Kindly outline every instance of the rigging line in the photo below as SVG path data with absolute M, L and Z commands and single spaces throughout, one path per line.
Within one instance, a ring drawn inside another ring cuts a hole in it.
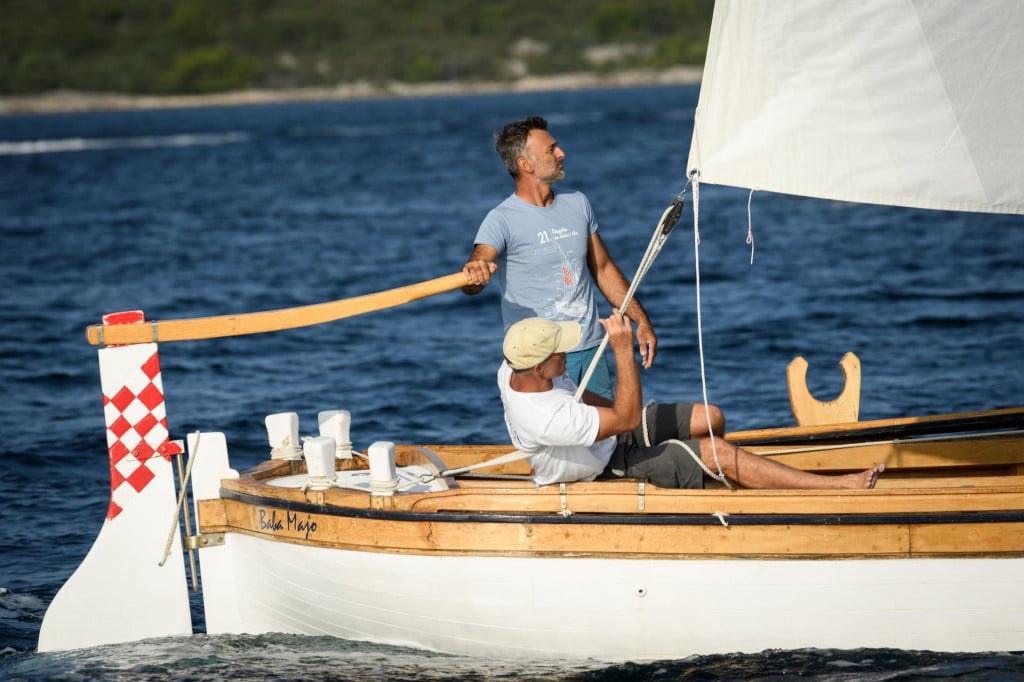
M 201 431 L 196 430 L 195 448 L 190 449 L 190 454 L 184 477 L 180 484 L 181 488 L 175 509 L 174 517 L 167 536 L 162 557 L 157 566 L 163 567 L 168 558 L 171 550 L 174 534 L 178 527 L 179 520 L 187 493 L 188 486 L 191 476 L 192 468 L 198 453 L 201 435 Z M 192 529 L 188 527 L 187 531 L 191 533 Z
M 715 435 L 710 428 L 712 424 L 708 397 L 706 377 L 702 325 L 699 253 L 699 175 L 699 171 L 695 169 L 690 173 L 693 189 L 694 241 L 695 265 L 695 288 L 699 359 L 703 399 L 706 421 L 711 431 L 710 437 L 713 457 L 719 475 L 725 479 L 719 459 L 716 446 Z
M 718 474 L 712 471 L 703 461 L 699 454 L 692 449 L 687 443 L 679 439 L 669 439 L 658 444 L 665 444 L 669 443 L 679 445 L 703 471 L 711 478 L 718 481 L 731 490 L 733 487 L 721 471 L 720 464 Z M 650 434 L 648 430 L 647 408 L 657 403 L 653 400 L 649 400 L 642 410 L 641 431 L 643 438 L 645 447 L 651 447 Z
M 751 189 L 748 196 L 747 208 L 748 224 L 748 231 L 746 239 L 746 243 L 751 246 L 750 260 L 750 264 L 753 265 L 754 259 L 754 239 L 752 229 L 752 216 L 751 207 L 753 194 L 755 190 Z
M 482 468 L 487 468 L 499 465 L 518 461 L 531 457 L 536 453 L 517 450 L 516 451 L 495 457 L 488 460 L 451 469 L 447 469 L 436 474 L 431 475 L 434 479 L 455 476 Z
M 632 281 L 619 307 L 620 313 L 624 315 L 641 281 L 646 275 L 680 217 L 683 208 L 686 190 L 692 182 L 688 179 L 683 188 L 670 205 L 664 211 L 652 235 L 645 253 L 639 265 Z M 595 370 L 609 343 L 609 337 L 606 333 L 600 344 L 579 384 L 575 397 L 577 401 L 581 400 L 583 394 Z

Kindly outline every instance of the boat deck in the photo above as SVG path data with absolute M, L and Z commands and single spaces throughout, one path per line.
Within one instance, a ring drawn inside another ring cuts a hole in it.
M 789 446 L 759 445 L 750 448 L 793 465 L 824 472 L 855 471 L 882 460 L 888 467 L 873 490 L 758 490 L 711 487 L 700 490 L 664 489 L 632 478 L 537 487 L 528 479 L 528 464 L 522 460 L 451 478 L 439 475 L 448 470 L 490 460 L 513 450 L 510 445 L 400 445 L 395 448 L 399 485 L 393 494 L 374 494 L 365 457 L 339 460 L 333 486 L 321 490 L 309 489 L 304 460 L 270 460 L 232 479 L 223 479 L 219 499 L 199 501 L 201 532 L 233 531 L 288 542 L 354 550 L 452 555 L 551 556 L 639 558 L 797 558 L 1024 557 L 1024 437 L 1013 431 L 963 438 L 959 435 L 880 443 L 840 443 Z M 266 524 L 266 518 L 305 519 L 295 527 Z M 303 532 L 313 524 L 320 533 Z

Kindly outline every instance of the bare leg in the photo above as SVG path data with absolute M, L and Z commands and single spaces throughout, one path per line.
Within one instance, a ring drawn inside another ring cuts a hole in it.
M 700 440 L 700 454 L 703 461 L 712 471 L 716 471 L 715 452 L 723 472 L 727 477 L 744 487 L 756 489 L 862 489 L 873 488 L 879 475 L 885 468 L 884 463 L 877 464 L 871 468 L 857 473 L 836 476 L 817 474 L 794 468 L 779 462 L 750 453 L 720 438 L 714 438 L 714 451 L 710 437 Z
M 707 411 L 702 403 L 696 403 L 691 414 L 690 429 L 690 438 L 704 438 L 712 434 L 712 429 L 710 429 L 708 424 L 707 413 L 710 413 L 711 420 L 711 424 L 714 434 L 721 436 L 725 434 L 725 419 L 724 414 L 720 408 L 716 405 L 710 404 Z

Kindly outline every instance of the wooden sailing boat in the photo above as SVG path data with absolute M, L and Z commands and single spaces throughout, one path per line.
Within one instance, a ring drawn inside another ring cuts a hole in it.
M 846 420 L 728 435 L 749 449 L 812 471 L 848 471 L 884 460 L 887 473 L 876 489 L 847 491 L 664 490 L 634 479 L 537 487 L 524 478 L 529 465 L 521 459 L 498 460 L 511 446 L 396 445 L 383 439 L 353 455 L 348 413 L 325 408 L 317 436 L 300 447 L 298 423 L 292 414 L 268 417 L 272 458 L 248 472 L 233 471 L 222 433 L 191 434 L 187 470 L 167 429 L 157 342 L 265 331 L 357 314 L 457 288 L 458 274 L 406 290 L 307 309 L 175 323 L 146 323 L 139 313 L 111 319 L 88 333 L 99 350 L 113 488 L 107 520 L 87 558 L 54 599 L 41 627 L 39 650 L 65 649 L 158 636 L 191 634 L 184 553 L 199 555 L 207 633 L 285 632 L 326 635 L 481 656 L 649 659 L 772 648 L 890 647 L 958 651 L 1024 649 L 1024 407 L 980 413 L 858 422 L 850 394 L 831 407 L 807 399 L 797 364 L 792 385 L 795 411 L 802 421 Z M 1021 62 L 1020 15 L 970 3 L 719 3 L 716 7 L 690 159 L 696 205 L 702 181 L 835 199 L 933 208 L 1024 213 L 1021 141 L 994 135 L 1018 125 L 1024 96 L 1013 70 Z M 175 516 L 174 461 L 190 483 L 193 505 L 184 504 L 186 537 L 180 538 Z M 983 83 L 962 69 L 965 53 L 1011 65 Z

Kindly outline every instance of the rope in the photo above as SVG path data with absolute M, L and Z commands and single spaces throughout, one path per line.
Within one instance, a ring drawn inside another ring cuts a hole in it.
M 693 170 L 690 177 L 693 187 L 694 245 L 695 261 L 695 286 L 697 321 L 699 358 L 703 400 L 707 425 L 712 424 L 708 397 L 705 364 L 702 326 L 700 273 L 699 254 L 699 171 Z M 714 434 L 712 431 L 711 440 L 713 458 L 718 472 L 717 476 L 712 476 L 721 481 L 725 479 L 718 456 Z
M 751 248 L 750 264 L 753 265 L 754 259 L 754 239 L 752 229 L 752 216 L 751 209 L 752 197 L 755 190 L 751 189 L 748 198 L 747 206 L 748 224 L 748 231 L 746 239 L 746 242 Z
M 688 444 L 683 441 L 676 439 L 670 439 L 662 443 L 674 444 L 678 445 L 684 449 L 704 472 L 708 476 L 724 485 L 731 490 L 733 487 L 722 471 L 716 455 L 715 462 L 718 467 L 718 473 L 713 472 L 702 460 L 699 454 L 693 451 Z
M 642 407 L 642 422 L 641 424 L 645 447 L 651 447 L 650 437 L 648 428 L 647 417 L 647 408 L 656 403 L 652 398 Z
M 285 444 L 280 446 L 273 447 L 270 452 L 272 460 L 291 459 L 297 459 L 302 457 L 303 453 L 302 449 L 298 446 Z
M 442 478 L 457 475 L 478 469 L 490 467 L 526 459 L 537 453 L 533 453 L 518 450 L 486 461 L 453 469 L 448 469 L 432 476 L 435 478 Z
M 316 477 L 307 475 L 307 479 L 301 489 L 304 492 L 311 490 L 320 491 L 327 490 L 333 487 L 338 487 L 334 480 L 325 476 Z
M 676 444 L 682 447 L 708 476 L 722 483 L 728 488 L 732 489 L 732 486 L 723 472 L 716 456 L 715 460 L 719 470 L 717 474 L 711 471 L 703 462 L 699 454 L 694 452 L 685 442 L 678 439 L 671 439 L 663 442 Z M 645 447 L 651 447 L 650 434 L 648 429 L 647 414 L 647 409 L 650 405 L 655 404 L 655 400 L 649 400 L 642 410 L 642 431 Z
M 708 476 L 722 483 L 727 487 L 731 489 L 732 487 L 727 478 L 721 470 L 721 467 L 716 455 L 716 464 L 719 470 L 717 474 L 711 471 L 703 462 L 699 454 L 694 452 L 684 441 L 677 439 L 671 439 L 662 442 L 676 444 L 682 447 Z M 649 400 L 642 410 L 642 431 L 645 447 L 651 447 L 650 435 L 648 427 L 647 416 L 647 409 L 650 405 L 655 404 L 655 400 Z
M 165 543 L 163 555 L 157 566 L 162 567 L 165 563 L 169 556 L 174 534 L 178 527 L 179 519 L 187 492 L 188 486 L 188 482 L 191 476 L 192 467 L 198 453 L 201 436 L 200 432 L 196 431 L 195 447 L 190 452 L 189 459 L 186 468 L 185 477 L 181 482 L 179 495 L 171 525 Z
M 679 218 L 683 207 L 686 190 L 690 183 L 688 180 L 685 186 L 663 213 L 656 227 L 643 257 L 625 296 L 619 306 L 619 310 L 624 315 L 640 283 L 647 273 L 663 246 Z M 606 333 L 579 384 L 575 399 L 580 400 L 595 370 L 609 343 L 609 337 Z

